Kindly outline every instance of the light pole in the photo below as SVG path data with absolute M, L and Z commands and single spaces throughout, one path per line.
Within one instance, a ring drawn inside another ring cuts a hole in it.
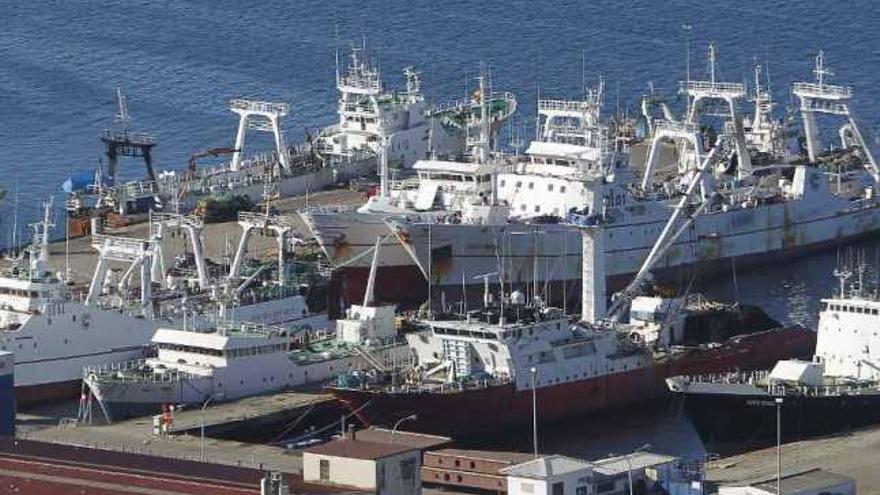
M 629 495 L 634 495 L 633 487 L 632 472 L 632 468 L 631 457 L 635 454 L 649 451 L 652 447 L 651 444 L 646 444 L 625 455 L 628 466 L 627 477 L 628 475 L 628 487 Z
M 222 395 L 210 395 L 205 401 L 201 408 L 200 415 L 200 459 L 203 463 L 205 460 L 205 454 L 204 445 L 205 429 L 204 414 L 207 407 L 212 400 L 218 399 L 222 399 Z
M 391 441 L 393 444 L 394 435 L 396 432 L 399 425 L 404 422 L 410 420 L 416 420 L 418 419 L 417 414 L 412 414 L 403 418 L 402 418 L 395 423 L 393 427 L 390 435 L 391 437 Z
M 775 401 L 777 411 L 777 483 L 777 495 L 781 495 L 781 424 L 781 410 L 783 402 L 783 398 L 777 397 Z
M 533 428 L 533 447 L 535 460 L 538 458 L 538 447 L 537 414 L 536 384 L 536 377 L 537 371 L 535 367 L 531 367 L 530 370 L 531 378 L 532 396 Z

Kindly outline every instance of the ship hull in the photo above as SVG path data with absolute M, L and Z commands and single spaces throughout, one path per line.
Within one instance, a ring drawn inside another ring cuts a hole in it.
M 463 286 L 472 300 L 482 293 L 481 273 L 504 272 L 507 284 L 548 286 L 552 303 L 577 301 L 580 289 L 582 246 L 580 229 L 562 224 L 533 225 L 512 223 L 503 225 L 439 224 L 415 223 L 389 215 L 384 218 L 391 225 L 385 229 L 382 216 L 373 215 L 367 223 L 361 218 L 325 218 L 314 231 L 329 258 L 341 266 L 344 295 L 352 301 L 362 297 L 371 258 L 362 253 L 371 249 L 377 237 L 393 232 L 399 242 L 384 237 L 377 276 L 386 282 L 377 286 L 383 300 L 406 300 L 426 297 L 429 273 L 434 296 L 445 294 L 447 300 L 460 300 Z M 880 208 L 873 202 L 858 203 L 827 195 L 815 202 L 797 201 L 759 206 L 746 211 L 718 212 L 700 216 L 651 271 L 659 284 L 680 282 L 682 269 L 699 268 L 701 272 L 730 271 L 734 259 L 738 267 L 757 266 L 876 235 L 880 230 Z M 665 208 L 658 203 L 658 211 L 635 226 L 627 224 L 600 226 L 604 241 L 606 282 L 609 292 L 623 288 L 638 270 L 666 222 Z M 504 259 L 503 271 L 499 264 L 499 257 Z
M 682 374 L 723 372 L 738 369 L 752 369 L 768 366 L 778 359 L 812 354 L 815 344 L 815 334 L 801 329 L 779 329 L 735 338 L 718 347 L 689 351 L 680 355 L 657 359 L 653 365 L 586 379 L 537 388 L 538 418 L 541 423 L 549 423 L 605 412 L 655 399 L 665 393 L 665 378 Z M 392 393 L 384 391 L 328 387 L 329 391 L 349 408 L 364 425 L 391 427 L 400 419 L 415 414 L 417 419 L 406 422 L 408 430 L 456 436 L 490 433 L 501 430 L 530 428 L 532 423 L 532 389 L 517 390 L 513 383 L 471 390 L 440 393 Z
M 736 441 L 748 441 L 775 440 L 777 433 L 777 409 L 773 397 L 767 394 L 742 395 L 736 394 L 712 393 L 690 394 L 685 393 L 683 397 L 684 407 L 704 442 L 711 445 Z M 781 432 L 783 442 L 829 434 L 880 423 L 880 391 L 875 390 L 870 393 L 857 395 L 809 396 L 786 396 L 781 407 Z
M 174 375 L 168 379 L 157 377 L 146 379 L 139 376 L 128 378 L 105 373 L 90 373 L 85 379 L 88 389 L 112 422 L 131 417 L 160 413 L 163 405 L 200 405 L 213 396 L 217 400 L 234 400 L 291 389 L 308 384 L 325 382 L 341 373 L 354 369 L 365 369 L 370 366 L 363 356 L 354 353 L 334 358 L 303 362 L 296 362 L 285 353 L 256 357 L 232 367 L 217 367 L 201 375 Z M 372 358 L 383 363 L 405 362 L 409 355 L 408 348 L 401 344 L 371 350 Z M 172 369 L 173 363 L 164 363 L 165 370 Z M 119 368 L 126 368 L 126 363 L 119 363 Z

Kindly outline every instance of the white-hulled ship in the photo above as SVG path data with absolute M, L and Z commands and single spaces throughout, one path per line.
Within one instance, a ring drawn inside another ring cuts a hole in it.
M 342 373 L 394 368 L 408 362 L 410 352 L 395 329 L 395 306 L 378 306 L 373 303 L 371 282 L 362 305 L 351 306 L 344 317 L 336 322 L 336 333 L 298 328 L 284 328 L 224 320 L 213 322 L 193 322 L 191 327 L 159 329 L 151 341 L 158 355 L 149 359 L 113 363 L 85 368 L 83 380 L 109 420 L 159 412 L 163 405 L 202 404 L 208 399 L 230 400 L 282 390 L 310 383 L 323 382 Z
M 458 217 L 466 210 L 470 211 L 492 203 L 494 176 L 502 170 L 513 168 L 511 159 L 491 153 L 493 136 L 516 109 L 516 99 L 509 93 L 488 93 L 485 77 L 479 77 L 479 88 L 471 102 L 458 104 L 457 108 L 475 107 L 479 113 L 470 115 L 461 125 L 480 130 L 469 143 L 470 161 L 442 159 L 434 152 L 430 158 L 417 161 L 412 167 L 415 176 L 395 181 L 390 181 L 388 157 L 380 154 L 380 190 L 360 207 L 328 207 L 308 208 L 298 212 L 333 265 L 345 273 L 346 294 L 351 300 L 364 289 L 370 262 L 369 254 L 376 238 L 381 238 L 382 252 L 378 285 L 383 299 L 410 303 L 423 300 L 421 292 L 412 292 L 397 282 L 408 284 L 407 278 L 397 279 L 395 267 L 403 266 L 414 267 L 412 260 L 402 245 L 391 233 L 385 220 L 394 217 L 420 218 Z M 445 117 L 434 114 L 440 121 L 448 121 L 462 112 L 444 112 L 450 115 Z
M 144 356 L 147 344 L 161 321 L 143 317 L 140 307 L 120 307 L 97 301 L 93 304 L 77 300 L 72 293 L 65 278 L 48 270 L 49 252 L 50 204 L 46 204 L 43 221 L 34 224 L 35 233 L 26 265 L 17 263 L 0 277 L 0 350 L 14 352 L 16 400 L 19 406 L 66 397 L 75 397 L 79 392 L 83 367 L 111 360 L 133 359 Z
M 573 225 L 557 224 L 559 216 L 568 216 L 571 224 L 599 226 L 610 286 L 621 287 L 652 247 L 672 209 L 680 201 L 682 185 L 706 155 L 713 153 L 713 174 L 702 179 L 699 196 L 710 199 L 703 212 L 657 265 L 656 278 L 674 281 L 679 269 L 699 264 L 702 270 L 728 268 L 733 258 L 739 263 L 763 262 L 877 233 L 880 228 L 880 201 L 875 192 L 878 176 L 876 164 L 850 111 L 851 88 L 828 84 L 823 54 L 816 57 L 816 83 L 796 83 L 792 91 L 799 98 L 807 156 L 785 153 L 786 128 L 771 119 L 769 93 L 758 87 L 754 115 L 749 119 L 738 114 L 737 102 L 747 94 L 744 84 L 711 80 L 682 82 L 682 91 L 688 95 L 689 113 L 682 121 L 654 120 L 645 176 L 636 184 L 628 167 L 617 159 L 595 162 L 570 156 L 573 150 L 584 156 L 614 156 L 616 150 L 590 146 L 572 147 L 563 133 L 555 132 L 553 108 L 574 108 L 574 103 L 539 102 L 539 108 L 545 116 L 544 141 L 532 143 L 531 149 L 541 153 L 520 173 L 498 175 L 498 199 L 512 211 L 509 222 L 499 223 L 388 220 L 425 277 L 430 277 L 436 293 L 456 298 L 463 281 L 475 285 L 474 275 L 495 270 L 499 251 L 505 255 L 507 283 L 544 285 L 558 279 L 571 288 L 580 275 L 580 236 Z M 815 118 L 822 113 L 842 117 L 847 121 L 838 129 L 842 142 L 834 150 L 822 150 Z M 719 145 L 699 127 L 700 112 L 711 102 L 720 102 L 724 111 L 723 143 Z M 678 148 L 678 175 L 655 185 L 660 149 L 670 140 Z M 398 280 L 412 271 L 400 270 Z M 603 136 L 601 124 L 594 132 Z
M 108 362 L 142 359 L 151 352 L 148 345 L 158 327 L 173 325 L 188 313 L 212 313 L 222 311 L 238 318 L 286 327 L 326 328 L 327 313 L 310 311 L 301 286 L 293 280 L 266 280 L 260 274 L 269 272 L 261 267 L 228 294 L 220 297 L 208 286 L 206 278 L 198 290 L 184 290 L 172 276 L 165 277 L 161 265 L 161 233 L 175 226 L 191 228 L 192 239 L 201 239 L 197 221 L 180 216 L 154 217 L 154 238 L 136 239 L 97 235 L 93 236 L 93 246 L 98 252 L 98 261 L 88 294 L 75 292 L 67 279 L 48 270 L 50 214 L 51 206 L 47 203 L 43 221 L 35 224 L 34 242 L 29 251 L 29 262 L 23 266 L 16 262 L 0 279 L 0 349 L 15 352 L 15 387 L 19 406 L 77 396 L 81 392 L 82 368 Z M 200 240 L 196 240 L 198 272 L 206 276 Z M 111 262 L 128 264 L 124 272 L 110 269 Z M 140 285 L 131 282 L 140 273 Z
M 666 380 L 672 392 L 683 396 L 685 408 L 701 436 L 709 443 L 748 439 L 754 440 L 774 438 L 777 432 L 776 399 L 781 400 L 782 433 L 786 439 L 793 440 L 816 435 L 829 434 L 880 422 L 880 338 L 876 335 L 880 322 L 880 301 L 863 290 L 861 282 L 846 288 L 845 281 L 850 272 L 839 272 L 841 283 L 839 296 L 822 300 L 815 354 L 812 361 L 781 360 L 769 371 L 707 375 L 677 376 Z
M 345 183 L 354 178 L 376 174 L 381 149 L 392 167 L 407 169 L 430 153 L 443 158 L 457 157 L 465 152 L 465 141 L 481 109 L 471 101 L 430 107 L 422 94 L 419 74 L 409 67 L 405 68 L 406 89 L 390 90 L 383 84 L 379 70 L 363 57 L 363 48 L 353 48 L 348 66 L 341 71 L 337 60 L 336 86 L 340 96 L 338 103 L 338 123 L 323 129 L 298 146 L 287 146 L 282 129 L 282 121 L 290 112 L 289 104 L 238 98 L 230 100 L 229 107 L 240 119 L 233 147 L 215 148 L 193 155 L 186 171 L 165 171 L 155 174 L 147 151 L 148 180 L 115 184 L 115 174 L 106 178 L 87 176 L 85 183 L 70 186 L 69 208 L 73 217 L 86 219 L 91 207 L 125 216 L 145 215 L 148 211 L 187 212 L 207 198 L 228 195 L 244 196 L 257 203 L 268 188 L 280 198 L 317 191 L 331 185 Z M 155 146 L 155 137 L 128 132 L 129 115 L 121 92 L 118 96 L 120 130 L 104 133 L 122 143 L 133 143 L 128 149 L 135 149 L 142 139 Z M 246 132 L 248 128 L 272 133 L 275 146 L 274 153 L 246 156 L 245 151 Z M 490 108 L 494 126 L 501 126 L 515 110 L 516 100 L 508 93 L 492 100 Z M 197 166 L 196 158 L 221 156 L 231 154 L 231 160 L 214 166 Z M 117 152 L 109 142 L 108 154 L 115 161 Z M 97 196 L 96 205 L 88 205 L 89 196 Z

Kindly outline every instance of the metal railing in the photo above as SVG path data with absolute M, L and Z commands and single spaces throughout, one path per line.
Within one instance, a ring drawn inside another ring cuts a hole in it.
M 714 94 L 723 94 L 729 96 L 744 96 L 746 91 L 744 84 L 740 83 L 701 81 L 682 81 L 679 86 L 683 91 L 690 92 L 698 92 Z
M 801 96 L 825 98 L 836 98 L 841 99 L 850 98 L 852 94 L 851 88 L 845 86 L 831 85 L 801 82 L 793 83 L 792 91 L 796 95 Z
M 274 114 L 282 116 L 289 113 L 289 105 L 286 103 L 280 103 L 260 101 L 237 98 L 229 101 L 229 108 L 233 110 L 241 110 L 253 112 L 260 112 L 270 114 Z
M 565 100 L 538 100 L 538 111 L 559 111 L 570 112 L 589 113 L 594 111 L 598 111 L 598 106 L 595 102 L 591 101 Z

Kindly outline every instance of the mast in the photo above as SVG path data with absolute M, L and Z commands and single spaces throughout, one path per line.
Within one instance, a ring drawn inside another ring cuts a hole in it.
M 374 247 L 374 251 L 367 283 L 363 303 L 363 307 L 371 306 L 375 301 L 375 282 L 378 265 L 381 241 L 381 237 L 377 237 L 376 242 Z

